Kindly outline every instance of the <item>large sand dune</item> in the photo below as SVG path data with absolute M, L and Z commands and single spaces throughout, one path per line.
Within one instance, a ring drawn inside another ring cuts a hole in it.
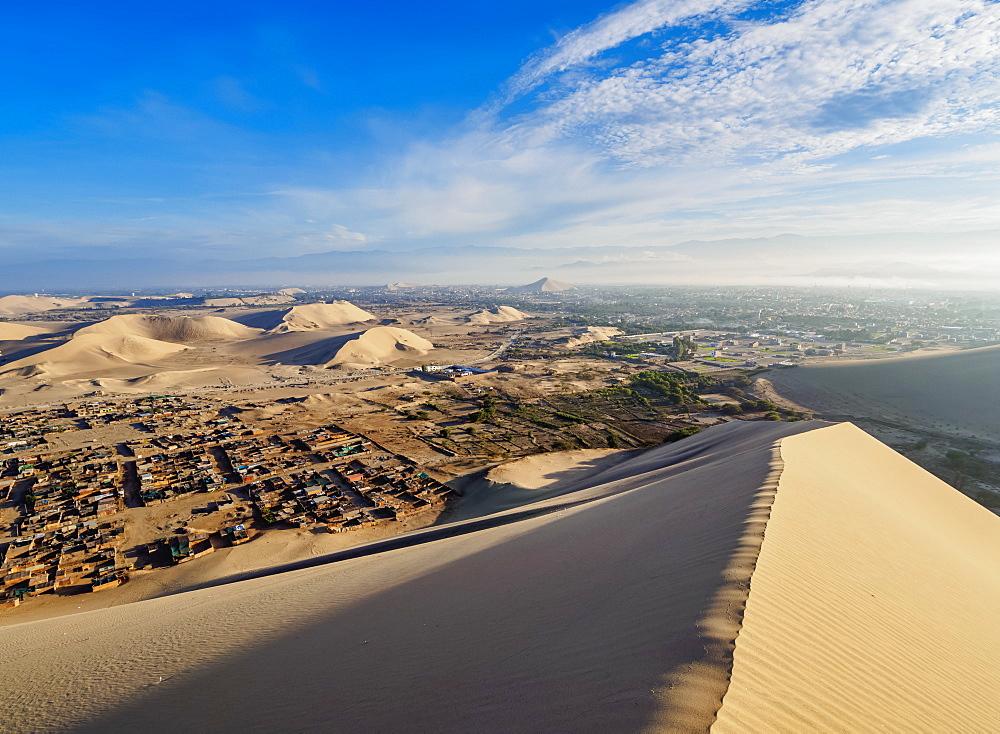
M 184 346 L 139 336 L 125 335 L 87 334 L 77 336 L 62 344 L 3 366 L 3 373 L 19 372 L 22 376 L 43 377 L 57 377 L 87 373 L 96 373 L 122 366 L 155 362 L 166 359 L 186 349 Z
M 1000 551 L 1000 520 L 850 425 L 733 423 L 625 461 L 589 478 L 586 486 L 502 513 L 428 529 L 236 581 L 187 593 L 0 630 L 0 714 L 9 731 L 364 730 L 384 732 L 551 731 L 996 731 L 1000 725 L 994 694 L 1000 685 L 1000 582 L 992 565 Z
M 181 343 L 189 343 L 248 339 L 259 335 L 261 331 L 227 319 L 215 316 L 204 316 L 194 317 L 182 315 L 116 315 L 105 320 L 80 329 L 75 333 L 75 337 L 100 334 L 115 336 L 135 336 L 162 341 Z
M 430 341 L 401 328 L 386 326 L 378 326 L 363 331 L 319 341 L 271 356 L 278 363 L 310 365 L 330 367 L 365 368 L 401 362 L 418 360 L 435 348 Z
M 262 329 L 275 333 L 318 330 L 339 327 L 347 324 L 360 323 L 377 319 L 374 315 L 347 301 L 335 301 L 330 303 L 320 303 L 300 305 L 284 309 L 249 313 L 238 316 L 234 319 L 245 325 Z
M 1000 440 L 1000 389 L 996 386 L 1000 372 L 1000 346 L 922 356 L 823 364 L 770 372 L 767 376 L 777 393 L 809 409 L 833 416 L 865 417 L 900 422 L 946 433 L 994 441 Z

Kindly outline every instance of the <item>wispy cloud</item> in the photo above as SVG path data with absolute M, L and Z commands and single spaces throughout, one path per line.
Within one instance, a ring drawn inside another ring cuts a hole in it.
M 616 9 L 565 35 L 552 46 L 533 55 L 505 85 L 503 102 L 534 89 L 555 74 L 591 60 L 602 53 L 634 39 L 691 18 L 725 14 L 748 6 L 753 0 L 641 0 Z

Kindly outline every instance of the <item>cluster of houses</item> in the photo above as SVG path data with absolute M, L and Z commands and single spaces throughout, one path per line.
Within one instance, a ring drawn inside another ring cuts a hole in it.
M 156 504 L 175 496 L 192 492 L 205 492 L 219 490 L 224 487 L 224 480 L 206 450 L 186 449 L 176 453 L 143 455 L 140 459 L 138 453 L 135 468 L 138 484 L 138 495 L 144 505 Z
M 127 442 L 121 456 L 111 447 L 44 454 L 22 449 L 0 462 L 0 502 L 17 511 L 0 535 L 0 608 L 18 605 L 23 599 L 47 592 L 74 593 L 107 589 L 122 583 L 131 569 L 182 563 L 228 545 L 237 545 L 251 539 L 250 508 L 241 506 L 212 522 L 208 516 L 234 505 L 232 492 L 222 493 L 222 489 L 246 487 L 255 512 L 265 524 L 318 525 L 334 532 L 395 521 L 444 504 L 452 492 L 407 460 L 385 451 L 368 439 L 333 425 L 278 434 L 218 416 L 217 412 L 190 431 L 148 436 Z M 183 522 L 172 535 L 123 551 L 128 506 L 157 504 L 191 492 L 214 492 L 205 506 L 187 510 L 193 514 L 207 513 L 196 529 Z M 82 422 L 123 415 L 96 403 L 85 405 L 82 417 L 65 407 L 46 417 Z M 150 563 L 137 561 L 145 553 Z
M 198 428 L 206 423 L 214 414 L 211 404 L 203 399 L 161 395 L 154 395 L 132 399 L 97 400 L 65 406 L 83 423 L 83 427 L 90 428 L 124 422 L 139 425 L 151 432 L 169 430 Z
M 303 468 L 312 463 L 304 453 L 280 436 L 276 435 L 265 436 L 260 430 L 247 430 L 245 435 L 220 445 L 220 459 L 223 465 L 231 467 L 235 480 L 242 484 L 254 481 L 264 477 L 281 474 Z
M 0 497 L 13 499 L 15 494 L 23 508 L 23 514 L 15 523 L 16 529 L 22 533 L 41 532 L 79 521 L 105 518 L 122 510 L 121 469 L 110 448 L 99 448 L 95 450 L 70 452 L 50 457 L 24 456 L 7 460 L 0 485 Z
M 120 519 L 105 521 L 90 519 L 79 522 L 68 522 L 43 532 L 26 533 L 13 537 L 4 550 L 0 574 L 0 609 L 14 607 L 26 598 L 49 592 L 72 593 L 83 591 L 98 591 L 119 585 L 126 578 L 127 568 L 123 560 L 121 549 L 125 523 Z
M 64 404 L 43 409 L 35 409 L 7 412 L 0 421 L 0 453 L 12 454 L 29 450 L 43 450 L 46 446 L 46 435 L 71 430 L 86 429 L 119 423 L 130 423 L 154 433 L 174 429 L 198 429 L 211 424 L 226 424 L 228 420 L 215 418 L 216 413 L 210 403 L 201 399 L 169 396 L 151 396 L 134 399 L 92 400 Z
M 30 450 L 39 450 L 46 446 L 46 434 L 60 432 L 74 428 L 76 425 L 74 412 L 63 406 L 41 410 L 18 411 L 5 414 L 0 421 L 0 453 L 10 454 Z
M 274 477 L 252 484 L 250 490 L 252 501 L 265 522 L 284 522 L 300 526 L 318 523 L 325 524 L 329 532 L 339 532 L 356 528 L 384 524 L 400 520 L 428 509 L 442 506 L 453 491 L 397 457 L 381 460 L 367 458 L 368 451 L 362 451 L 349 461 L 343 460 L 322 471 L 308 470 L 283 477 Z

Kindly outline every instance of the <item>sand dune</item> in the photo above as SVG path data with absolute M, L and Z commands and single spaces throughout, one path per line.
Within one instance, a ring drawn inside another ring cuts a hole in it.
M 414 364 L 435 347 L 431 342 L 404 329 L 388 326 L 378 326 L 363 331 L 323 340 L 271 356 L 277 363 L 311 365 L 327 367 L 365 368 L 408 361 Z
M 476 311 L 463 318 L 467 323 L 481 324 L 505 323 L 523 320 L 529 316 L 512 307 L 506 306 L 500 306 L 488 309 L 484 309 Z
M 346 324 L 359 323 L 373 320 L 377 317 L 347 301 L 336 301 L 329 303 L 320 303 L 300 305 L 285 309 L 250 313 L 238 316 L 234 319 L 242 324 L 276 333 L 317 330 L 342 326 Z
M 1000 345 L 956 352 L 886 359 L 831 363 L 770 372 L 767 377 L 777 392 L 803 406 L 832 416 L 869 417 L 916 425 L 948 433 L 962 435 L 996 442 L 1000 433 L 1000 391 L 997 387 L 997 377 L 1000 373 Z
M 951 732 L 1000 730 L 1000 639 L 995 633 L 1000 620 L 1000 519 L 850 424 L 841 425 L 787 438 L 780 443 L 784 467 L 753 576 L 743 626 L 737 638 L 733 678 L 712 732 L 783 731 L 791 732 L 876 731 Z
M 128 335 L 78 334 L 67 342 L 3 366 L 3 374 L 17 372 L 24 376 L 46 376 L 55 377 L 101 371 L 124 365 L 160 361 L 185 350 L 185 346 L 138 336 Z
M 384 732 L 551 731 L 997 731 L 1000 583 L 992 566 L 1000 548 L 1000 520 L 850 425 L 730 422 L 607 468 L 565 493 L 477 519 L 433 527 L 222 585 L 138 603 L 0 629 L 0 715 L 10 731 L 365 730 Z
M 544 277 L 530 284 L 526 285 L 509 288 L 508 290 L 515 291 L 540 293 L 547 292 L 562 292 L 576 289 L 576 286 L 550 278 Z
M 100 334 L 118 336 L 135 336 L 162 341 L 182 343 L 190 343 L 246 339 L 258 336 L 261 331 L 227 319 L 215 316 L 203 316 L 195 317 L 180 315 L 116 315 L 105 320 L 80 329 L 75 333 L 75 337 Z
M 44 312 L 61 308 L 70 308 L 84 303 L 88 299 L 72 298 L 55 298 L 44 296 L 34 297 L 36 296 L 10 295 L 0 297 L 0 315 L 15 315 Z
M 615 327 L 582 327 L 579 329 L 575 329 L 572 335 L 564 342 L 567 347 L 573 348 L 589 344 L 608 340 L 618 335 L 623 334 L 621 330 Z
M 414 319 L 411 321 L 415 325 L 431 326 L 436 325 L 445 325 L 453 323 L 453 320 L 445 317 L 435 316 L 428 316 Z

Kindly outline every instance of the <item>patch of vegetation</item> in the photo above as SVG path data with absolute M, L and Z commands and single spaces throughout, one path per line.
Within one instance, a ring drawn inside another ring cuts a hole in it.
M 636 374 L 629 379 L 633 389 L 650 393 L 675 405 L 703 405 L 707 402 L 694 391 L 697 389 L 704 389 L 717 383 L 716 379 L 706 376 L 675 372 L 653 371 L 648 370 Z
M 696 426 L 688 426 L 673 432 L 666 436 L 663 442 L 666 443 L 670 443 L 675 442 L 693 435 L 702 430 L 702 427 Z

